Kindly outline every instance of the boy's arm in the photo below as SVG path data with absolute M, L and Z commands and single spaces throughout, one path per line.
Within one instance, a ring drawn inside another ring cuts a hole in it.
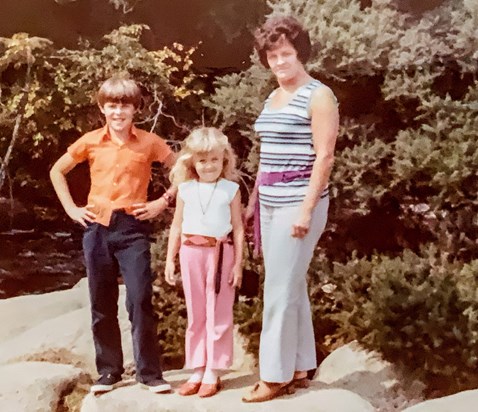
M 183 200 L 178 197 L 175 211 L 169 234 L 165 270 L 165 276 L 166 280 L 169 284 L 174 285 L 175 283 L 175 259 L 180 247 L 181 242 L 181 238 L 184 204 Z
M 88 205 L 85 207 L 78 207 L 73 201 L 65 175 L 72 170 L 78 163 L 69 153 L 65 153 L 62 157 L 59 158 L 50 171 L 50 178 L 55 191 L 62 205 L 69 217 L 83 226 L 86 227 L 86 222 L 93 222 L 96 217 L 94 213 L 87 209 L 93 205 Z
M 174 164 L 176 161 L 177 157 L 177 153 L 173 152 L 171 152 L 165 159 L 163 162 L 163 164 L 167 169 L 171 169 Z
M 146 220 L 154 218 L 160 214 L 170 205 L 172 201 L 175 197 L 177 192 L 177 187 L 171 185 L 162 196 L 155 200 L 143 203 L 138 203 L 133 205 L 133 214 L 137 219 L 142 220 Z M 173 166 L 175 162 L 177 157 L 176 153 L 172 152 L 167 156 L 163 162 L 164 166 L 169 169 Z
M 234 264 L 232 272 L 232 278 L 228 280 L 235 287 L 240 287 L 242 282 L 242 265 L 243 253 L 244 231 L 242 216 L 242 208 L 240 190 L 238 189 L 234 198 L 231 203 L 231 220 L 233 231 L 234 253 Z

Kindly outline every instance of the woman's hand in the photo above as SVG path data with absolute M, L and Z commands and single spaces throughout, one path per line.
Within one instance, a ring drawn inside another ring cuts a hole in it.
M 245 227 L 246 227 L 251 224 L 251 222 L 254 216 L 255 210 L 255 201 L 253 204 L 249 203 L 245 209 L 243 210 L 242 217 L 243 223 Z
M 291 232 L 292 237 L 298 238 L 301 239 L 305 237 L 308 233 L 310 228 L 311 220 L 311 212 L 303 211 L 301 211 L 299 217 L 296 222 L 292 225 L 292 234 Z

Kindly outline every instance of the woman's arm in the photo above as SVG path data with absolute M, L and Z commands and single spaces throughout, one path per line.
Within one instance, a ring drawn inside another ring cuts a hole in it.
M 254 215 L 256 204 L 258 200 L 258 174 L 256 178 L 255 184 L 251 193 L 250 192 L 248 203 L 244 211 L 243 215 L 244 219 L 243 219 L 245 224 L 247 225 Z
M 242 208 L 240 192 L 238 189 L 236 194 L 231 203 L 231 220 L 233 232 L 234 252 L 234 266 L 229 281 L 234 287 L 240 287 L 242 282 L 242 265 L 243 253 L 244 229 L 242 219 Z
M 339 117 L 338 106 L 335 97 L 330 89 L 326 87 L 322 87 L 315 90 L 312 95 L 310 108 L 312 121 L 311 124 L 314 149 L 316 154 L 316 158 L 314 162 L 309 184 L 306 195 L 302 203 L 300 216 L 298 221 L 293 225 L 292 236 L 300 238 L 304 237 L 309 230 L 312 211 L 317 203 L 328 182 L 331 171 L 334 161 L 334 155 L 335 145 L 338 133 L 339 121 Z
M 178 197 L 176 203 L 176 207 L 173 219 L 170 230 L 168 242 L 165 270 L 165 279 L 170 285 L 174 285 L 176 280 L 175 273 L 176 272 L 175 261 L 176 255 L 178 254 L 181 243 L 182 225 L 183 217 L 184 203 L 182 199 Z

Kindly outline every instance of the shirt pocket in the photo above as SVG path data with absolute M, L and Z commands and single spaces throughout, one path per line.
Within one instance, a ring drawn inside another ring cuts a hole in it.
M 126 167 L 130 172 L 137 173 L 144 173 L 145 167 L 146 169 L 149 165 L 148 157 L 147 155 L 143 153 L 131 152 L 128 156 L 127 160 L 126 161 Z

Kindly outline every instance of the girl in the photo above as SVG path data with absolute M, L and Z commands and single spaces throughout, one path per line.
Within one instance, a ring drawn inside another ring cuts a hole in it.
M 178 186 L 177 204 L 169 236 L 165 273 L 166 281 L 170 284 L 175 284 L 175 257 L 179 250 L 181 274 L 187 308 L 188 326 L 186 333 L 186 367 L 194 369 L 192 376 L 179 388 L 179 394 L 184 396 L 197 394 L 201 397 L 213 396 L 220 388 L 218 370 L 230 368 L 232 362 L 233 340 L 233 317 L 234 287 L 240 287 L 242 279 L 242 253 L 244 232 L 241 216 L 241 201 L 237 183 L 230 180 L 236 178 L 235 156 L 226 136 L 215 128 L 202 127 L 193 131 L 186 140 L 170 176 L 173 184 Z

